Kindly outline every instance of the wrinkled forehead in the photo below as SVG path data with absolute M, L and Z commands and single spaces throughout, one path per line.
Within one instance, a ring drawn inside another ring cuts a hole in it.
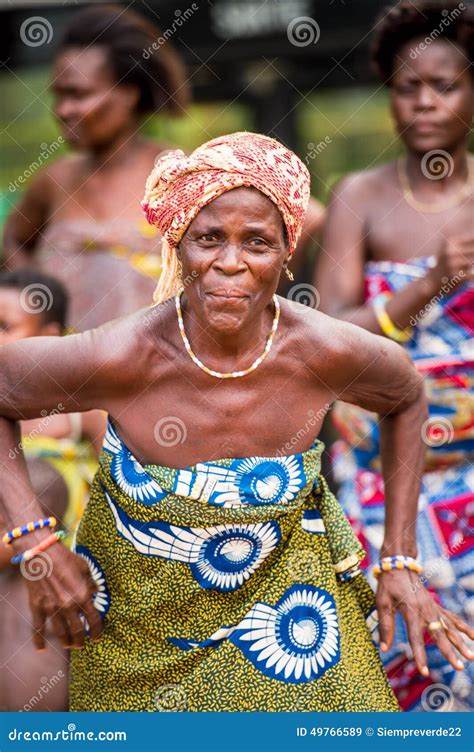
M 233 221 L 237 218 L 246 223 L 258 223 L 273 228 L 286 230 L 283 218 L 276 204 L 262 192 L 254 187 L 241 186 L 224 192 L 201 209 L 191 224 L 191 226 L 206 224 L 213 222 L 224 223 L 228 220 Z

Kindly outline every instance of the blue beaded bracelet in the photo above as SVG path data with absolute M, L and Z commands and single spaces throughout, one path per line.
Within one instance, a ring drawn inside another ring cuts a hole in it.
M 21 537 L 31 532 L 47 527 L 54 527 L 57 523 L 56 517 L 42 518 L 38 520 L 30 522 L 23 526 L 14 528 L 3 535 L 2 542 L 5 544 L 10 544 L 13 540 Z

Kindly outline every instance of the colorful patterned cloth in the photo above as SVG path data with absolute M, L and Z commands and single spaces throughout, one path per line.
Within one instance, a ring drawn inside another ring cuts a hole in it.
M 65 438 L 61 439 L 45 436 L 26 437 L 22 438 L 22 443 L 26 459 L 39 459 L 50 465 L 59 473 L 67 488 L 68 494 L 68 502 L 66 512 L 61 524 L 66 532 L 65 544 L 70 546 L 87 503 L 92 482 L 98 466 L 96 457 L 93 453 L 89 442 L 76 441 Z
M 420 373 L 424 375 L 431 416 L 422 433 L 426 447 L 425 472 L 422 483 L 417 530 L 419 556 L 425 568 L 426 585 L 443 605 L 470 622 L 474 615 L 474 337 L 474 286 L 467 283 L 453 290 L 448 287 L 419 314 L 413 337 L 405 346 Z M 366 569 L 376 562 L 383 535 L 384 499 L 378 444 L 378 428 L 375 414 L 340 403 L 334 411 L 334 420 L 342 439 L 333 448 L 335 477 L 339 484 L 339 499 L 368 554 L 363 564 Z M 402 708 L 412 710 L 427 709 L 422 699 L 424 690 L 436 682 L 447 687 L 445 709 L 466 710 L 473 696 L 474 664 L 468 664 L 465 672 L 456 672 L 443 658 L 434 644 L 428 641 L 429 678 L 422 678 L 415 669 L 402 618 L 398 617 L 394 647 L 383 660 Z M 369 262 L 366 268 L 366 300 L 383 291 L 397 291 L 425 273 L 435 258 L 425 257 L 403 263 Z
M 320 473 L 320 458 L 324 445 L 317 440 L 307 452 L 286 456 L 215 460 L 179 470 L 153 464 L 142 466 L 125 446 L 110 420 L 91 497 L 78 531 L 74 550 L 86 560 L 99 587 L 94 601 L 105 622 L 102 638 L 72 653 L 70 705 L 72 711 L 320 711 L 399 711 L 372 640 L 374 595 L 358 566 L 364 553 L 342 511 Z
M 170 249 L 175 249 L 188 227 L 201 209 L 226 191 L 245 186 L 257 188 L 274 202 L 280 211 L 288 233 L 289 251 L 294 252 L 302 229 L 310 194 L 310 176 L 307 168 L 295 154 L 277 141 L 261 134 L 240 132 L 216 138 L 200 146 L 188 157 L 180 150 L 172 150 L 157 159 L 153 170 L 147 180 L 144 199 L 142 205 L 149 222 L 158 227 Z

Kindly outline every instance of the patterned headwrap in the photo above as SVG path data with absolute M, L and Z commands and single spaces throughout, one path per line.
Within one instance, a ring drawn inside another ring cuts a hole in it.
M 175 251 L 186 230 L 202 208 L 225 192 L 241 186 L 254 187 L 271 199 L 279 210 L 286 227 L 290 253 L 294 252 L 302 229 L 310 194 L 310 178 L 308 170 L 296 155 L 276 140 L 259 134 L 240 132 L 216 138 L 202 145 L 188 156 L 181 150 L 168 151 L 156 160 L 155 166 L 147 180 L 142 206 L 149 223 L 158 227 L 163 238 L 162 245 L 163 270 L 154 295 L 155 303 L 161 302 L 175 293 L 178 286 L 178 261 Z

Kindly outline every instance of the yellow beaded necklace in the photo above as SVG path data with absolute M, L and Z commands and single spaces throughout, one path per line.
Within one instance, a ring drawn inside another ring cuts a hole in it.
M 262 362 L 268 354 L 272 346 L 279 322 L 280 314 L 280 305 L 276 295 L 272 298 L 275 308 L 275 313 L 271 331 L 268 337 L 263 353 L 254 361 L 250 367 L 242 371 L 226 372 L 222 372 L 216 371 L 205 366 L 199 358 L 194 354 L 184 329 L 184 325 L 181 306 L 181 293 L 176 294 L 175 299 L 178 321 L 178 325 L 185 348 L 193 362 L 206 373 L 216 378 L 222 379 L 243 377 L 256 369 Z
M 440 202 L 432 204 L 427 204 L 416 199 L 412 191 L 409 180 L 406 159 L 400 157 L 397 161 L 398 175 L 404 199 L 414 208 L 423 213 L 439 213 L 459 204 L 464 199 L 469 197 L 473 193 L 474 179 L 474 159 L 468 159 L 468 175 L 465 184 L 455 193 L 448 198 Z

